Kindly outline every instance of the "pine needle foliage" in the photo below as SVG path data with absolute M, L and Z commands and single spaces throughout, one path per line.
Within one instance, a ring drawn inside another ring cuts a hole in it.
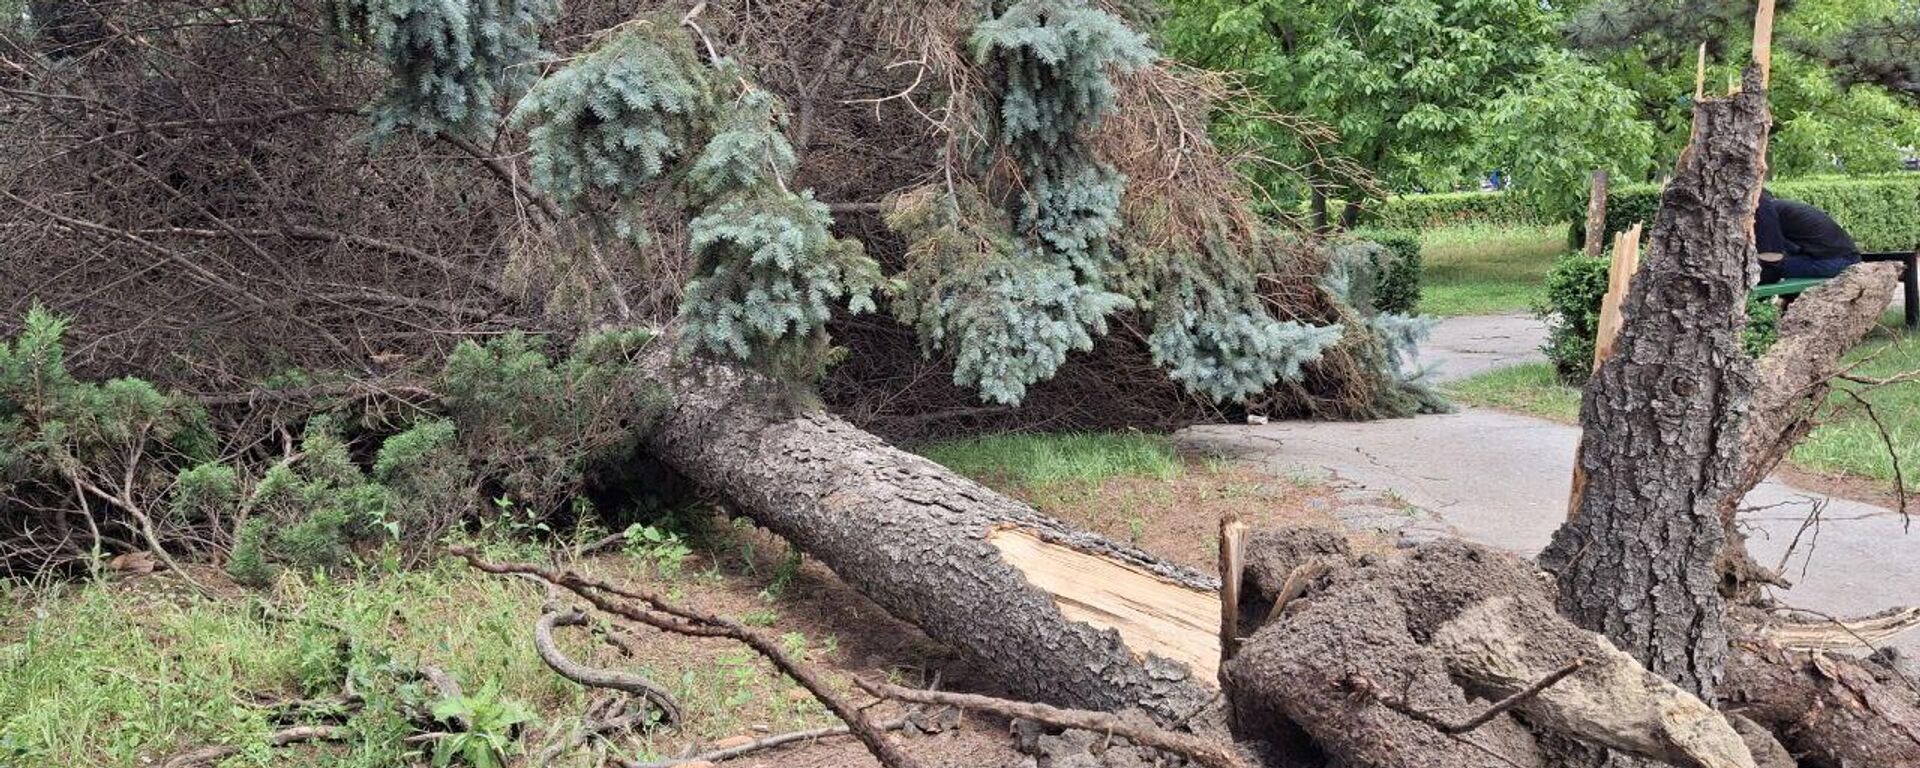
M 871 294 L 880 282 L 879 265 L 866 256 L 859 240 L 833 238 L 831 212 L 808 191 L 792 192 L 787 185 L 797 158 L 783 131 L 786 113 L 778 98 L 738 77 L 739 93 L 722 109 L 717 131 L 694 160 L 686 178 L 694 203 L 689 230 L 697 274 L 687 285 L 679 316 L 684 351 L 700 350 L 756 364 L 784 378 L 811 381 L 828 361 L 829 345 L 825 327 L 835 305 L 843 301 L 852 313 L 874 310 Z
M 339 35 L 364 41 L 390 72 L 389 84 L 370 106 L 374 137 L 381 140 L 405 129 L 427 134 L 481 135 L 496 126 L 499 104 L 517 96 L 532 80 L 533 68 L 524 65 L 540 55 L 538 29 L 558 16 L 559 0 L 336 0 L 332 21 Z
M 904 283 L 895 315 L 915 326 L 928 350 L 946 349 L 954 355 L 956 384 L 977 389 L 986 401 L 1017 405 L 1031 384 L 1052 377 L 1071 351 L 1092 349 L 1094 335 L 1106 333 L 1108 314 L 1133 306 L 1130 299 L 1108 287 L 1114 260 L 1111 238 L 1118 224 L 1126 177 L 1097 158 L 1089 134 L 1116 101 L 1112 73 L 1136 71 L 1154 58 L 1144 38 L 1116 17 L 1079 0 L 1019 0 L 976 27 L 969 41 L 977 64 L 989 68 L 998 90 L 997 113 L 989 122 L 995 152 L 1003 153 L 1019 168 L 1021 190 L 998 212 L 956 188 L 945 201 L 920 196 L 897 208 L 891 226 L 919 242 L 915 250 L 934 258 Z M 1008 222 L 1009 233 L 981 234 L 974 215 Z M 983 254 L 974 243 L 995 245 Z
M 669 24 L 643 21 L 617 33 L 594 51 L 536 86 L 514 114 L 515 123 L 530 128 L 535 185 L 566 208 L 580 208 L 584 198 L 598 193 L 613 210 L 615 233 L 632 238 L 647 230 L 640 206 L 656 203 L 669 190 L 688 210 L 689 245 L 697 267 L 683 294 L 679 315 L 683 353 L 701 351 L 754 364 L 785 379 L 809 380 L 818 375 L 830 352 L 825 326 L 838 304 L 856 312 L 873 310 L 871 294 L 880 281 L 879 268 L 857 241 L 833 237 L 831 212 L 807 190 L 795 192 L 787 185 L 798 159 L 785 134 L 786 110 L 778 97 L 752 84 L 741 67 L 723 60 L 710 67 L 701 60 L 686 35 Z
M 532 178 L 535 186 L 566 210 L 576 210 L 589 193 L 603 193 L 619 200 L 637 200 L 647 185 L 672 175 L 704 135 L 714 107 L 712 78 L 685 36 L 643 21 L 535 85 L 511 114 L 514 125 L 529 128 Z
M 1153 305 L 1154 328 L 1148 341 L 1156 363 L 1168 369 L 1170 377 L 1192 391 L 1219 401 L 1242 402 L 1278 381 L 1299 379 L 1303 367 L 1340 340 L 1343 330 L 1340 325 L 1316 326 L 1274 319 L 1261 305 L 1261 299 L 1253 290 L 1252 280 L 1243 275 L 1211 276 L 1197 270 L 1185 270 L 1157 293 Z

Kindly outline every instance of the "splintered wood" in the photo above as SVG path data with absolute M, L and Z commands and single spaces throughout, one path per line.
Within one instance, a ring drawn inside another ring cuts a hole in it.
M 1175 583 L 1142 569 L 1103 556 L 1044 541 L 1024 529 L 1005 527 L 992 530 L 987 538 L 1006 562 L 1020 571 L 1033 586 L 1051 594 L 1056 606 L 1068 620 L 1116 631 L 1136 657 L 1144 659 L 1148 653 L 1187 665 L 1198 683 L 1217 687 L 1220 650 L 1221 607 L 1218 594 Z

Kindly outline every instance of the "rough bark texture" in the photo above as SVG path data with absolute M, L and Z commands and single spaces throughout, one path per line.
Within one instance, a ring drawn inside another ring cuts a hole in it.
M 1879 664 L 1838 655 L 1790 652 L 1761 639 L 1742 638 L 1733 647 L 1723 694 L 1725 704 L 1780 736 L 1785 745 L 1810 768 L 1860 768 L 1884 766 L 1920 766 L 1920 696 L 1912 681 Z
M 1186 666 L 1154 656 L 1138 659 L 1113 631 L 1067 620 L 1048 593 L 1033 587 L 986 539 L 997 527 L 1016 526 L 1043 539 L 1102 554 L 1173 581 L 1212 591 L 1218 585 L 1210 578 L 1058 522 L 921 457 L 902 451 L 818 408 L 796 407 L 791 392 L 759 375 L 732 366 L 668 361 L 664 343 L 641 363 L 664 373 L 656 379 L 673 402 L 647 440 L 652 453 L 695 481 L 732 499 L 739 511 L 793 543 L 892 614 L 918 626 L 932 638 L 972 655 L 983 670 L 1017 695 L 1059 705 L 1113 711 L 1138 707 L 1163 724 L 1186 723 L 1216 695 L 1211 682 L 1197 679 Z
M 1696 697 L 1654 673 L 1595 633 L 1579 629 L 1556 613 L 1544 574 L 1514 556 L 1451 540 L 1429 544 L 1396 558 L 1349 558 L 1311 532 L 1261 531 L 1248 539 L 1248 592 L 1272 598 L 1284 573 L 1298 573 L 1307 563 L 1327 563 L 1329 569 L 1292 602 L 1282 604 L 1223 670 L 1233 729 L 1239 738 L 1276 744 L 1280 753 L 1308 763 L 1314 755 L 1348 768 L 1412 768 L 1428 766 L 1643 765 L 1597 752 L 1593 745 L 1672 764 L 1718 768 L 1752 768 L 1756 765 L 1742 736 L 1729 721 Z M 1454 723 L 1485 709 L 1488 702 L 1526 692 L 1578 659 L 1583 665 L 1479 727 L 1453 737 L 1407 713 L 1408 709 Z
M 1696 105 L 1694 136 L 1661 200 L 1644 268 L 1634 279 L 1623 310 L 1627 319 L 1614 354 L 1597 370 L 1583 398 L 1581 462 L 1586 478 L 1578 510 L 1556 534 L 1540 561 L 1560 577 L 1559 610 L 1586 628 L 1598 631 L 1651 669 L 1710 701 L 1728 648 L 1718 567 L 1726 533 L 1720 522 L 1720 503 L 1739 475 L 1742 423 L 1753 372 L 1739 345 L 1753 254 L 1751 221 L 1763 169 L 1768 110 L 1757 72 L 1750 71 L 1741 94 Z

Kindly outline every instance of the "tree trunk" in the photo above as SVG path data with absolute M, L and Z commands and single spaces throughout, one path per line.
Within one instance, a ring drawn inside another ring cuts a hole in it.
M 1330 231 L 1329 225 L 1328 198 L 1323 188 L 1317 185 L 1311 186 L 1310 201 L 1311 224 L 1314 230 L 1320 232 Z
M 796 407 L 792 391 L 757 374 L 723 364 L 671 362 L 662 343 L 642 364 L 655 371 L 672 404 L 646 440 L 651 451 L 678 471 L 735 502 L 735 510 L 782 536 L 895 616 L 913 623 L 936 640 L 967 653 L 993 678 L 1018 695 L 1060 705 L 1113 711 L 1139 707 L 1164 724 L 1184 724 L 1216 697 L 1219 613 L 1214 579 L 1071 527 L 879 439 L 816 407 Z
M 1555 535 L 1540 561 L 1559 576 L 1561 611 L 1580 625 L 1600 632 L 1651 669 L 1711 702 L 1729 648 L 1718 568 L 1727 530 L 1720 523 L 1720 502 L 1738 480 L 1742 454 L 1741 429 L 1754 372 L 1740 345 L 1753 255 L 1751 225 L 1764 167 L 1768 108 L 1757 70 L 1750 70 L 1739 95 L 1700 102 L 1695 109 L 1694 136 L 1661 200 L 1644 269 L 1634 279 L 1623 311 L 1627 319 L 1614 354 L 1596 372 L 1583 400 L 1581 460 L 1586 479 L 1577 512 Z
M 1343 207 L 1340 221 L 1342 230 L 1352 230 L 1357 224 L 1363 209 L 1360 201 L 1347 201 Z
M 1599 257 L 1603 251 L 1606 234 L 1605 217 L 1608 200 L 1609 176 L 1608 171 L 1602 169 L 1592 172 L 1590 196 L 1586 222 L 1584 249 L 1586 255 L 1590 257 Z

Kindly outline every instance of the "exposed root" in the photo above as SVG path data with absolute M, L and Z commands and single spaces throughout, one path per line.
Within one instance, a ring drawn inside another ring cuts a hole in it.
M 268 737 L 267 744 L 276 748 L 318 741 L 336 741 L 345 739 L 349 730 L 340 726 L 296 726 L 276 732 Z M 228 745 L 204 747 L 178 754 L 161 763 L 160 768 L 188 768 L 213 764 L 242 752 L 242 747 Z
M 665 690 L 646 677 L 622 671 L 588 667 L 567 658 L 554 641 L 553 628 L 563 626 L 582 626 L 588 623 L 586 613 L 575 609 L 562 612 L 547 612 L 536 622 L 534 632 L 534 646 L 544 662 L 559 675 L 587 687 L 609 689 L 626 693 L 648 702 L 659 714 L 660 723 L 677 724 L 683 719 L 683 714 L 676 700 Z
M 1032 721 L 1049 726 L 1084 730 L 1124 737 L 1133 743 L 1188 757 L 1197 763 L 1212 768 L 1253 768 L 1254 763 L 1232 746 L 1193 735 L 1171 731 L 1155 725 L 1149 718 L 1086 710 L 1063 709 L 1043 704 L 1002 699 L 980 695 L 915 689 L 855 678 L 855 682 L 864 690 L 877 697 L 930 705 L 946 705 Z

